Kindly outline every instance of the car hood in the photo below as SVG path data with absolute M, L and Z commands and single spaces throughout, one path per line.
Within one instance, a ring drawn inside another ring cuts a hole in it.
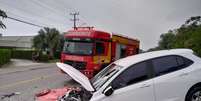
M 71 66 L 70 65 L 58 62 L 57 63 L 56 62 L 57 66 L 70 76 L 76 81 L 83 86 L 86 90 L 91 91 L 95 91 L 95 90 L 91 84 L 88 78 L 82 73 Z

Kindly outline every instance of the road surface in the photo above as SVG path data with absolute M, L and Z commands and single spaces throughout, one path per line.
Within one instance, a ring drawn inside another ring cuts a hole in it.
M 39 66 L 37 64 L 37 68 L 33 68 L 29 69 L 20 68 L 19 69 L 18 71 L 4 73 L 0 73 L 0 101 L 34 101 L 34 94 L 44 89 L 49 88 L 60 88 L 64 86 L 65 85 L 72 85 L 73 83 L 72 79 L 68 76 L 59 72 L 58 69 L 55 64 L 51 64 L 45 65 L 47 64 L 43 64 Z M 14 92 L 19 92 L 20 94 L 21 95 L 13 96 L 10 100 L 8 99 L 1 99 L 2 95 L 9 94 L 13 93 Z M 20 69 L 21 69 L 23 70 L 21 72 Z

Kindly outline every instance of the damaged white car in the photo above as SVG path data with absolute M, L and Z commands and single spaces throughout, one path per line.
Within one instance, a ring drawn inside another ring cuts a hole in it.
M 80 72 L 69 65 L 61 63 L 57 63 L 57 66 L 65 72 L 70 76 L 76 81 L 82 85 L 82 87 L 78 87 L 72 88 L 66 87 L 61 89 L 49 90 L 44 91 L 38 94 L 36 100 L 39 101 L 201 101 L 201 59 L 195 55 L 194 55 L 192 50 L 186 49 L 175 49 L 171 50 L 167 50 L 151 52 L 141 54 L 132 56 L 116 61 L 105 68 L 100 72 L 92 79 L 90 80 L 84 75 Z

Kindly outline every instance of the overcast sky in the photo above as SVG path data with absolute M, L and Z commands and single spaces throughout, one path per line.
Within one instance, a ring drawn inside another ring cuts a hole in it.
M 201 0 L 0 0 L 0 9 L 6 11 L 8 16 L 11 16 L 17 18 L 34 23 L 39 25 L 58 28 L 62 32 L 69 30 L 73 24 L 69 19 L 73 17 L 68 14 L 74 11 L 79 11 L 80 15 L 79 17 L 80 21 L 79 21 L 78 25 L 83 25 L 86 23 L 87 25 L 94 26 L 96 29 L 111 32 L 122 34 L 130 37 L 139 39 L 141 42 L 141 48 L 145 50 L 156 46 L 159 39 L 160 34 L 168 32 L 169 29 L 173 29 L 178 27 L 186 21 L 190 16 L 194 16 L 201 15 Z M 28 25 L 18 22 L 7 19 L 3 21 L 8 28 L 5 30 L 0 29 L 0 33 L 3 33 L 3 35 L 36 35 L 40 28 Z

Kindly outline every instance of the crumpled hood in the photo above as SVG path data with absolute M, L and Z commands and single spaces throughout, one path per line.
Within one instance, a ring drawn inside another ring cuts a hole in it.
M 95 91 L 89 80 L 86 76 L 76 69 L 71 66 L 70 65 L 58 62 L 56 63 L 58 67 L 70 76 L 76 81 L 83 86 L 86 90 L 91 91 Z

